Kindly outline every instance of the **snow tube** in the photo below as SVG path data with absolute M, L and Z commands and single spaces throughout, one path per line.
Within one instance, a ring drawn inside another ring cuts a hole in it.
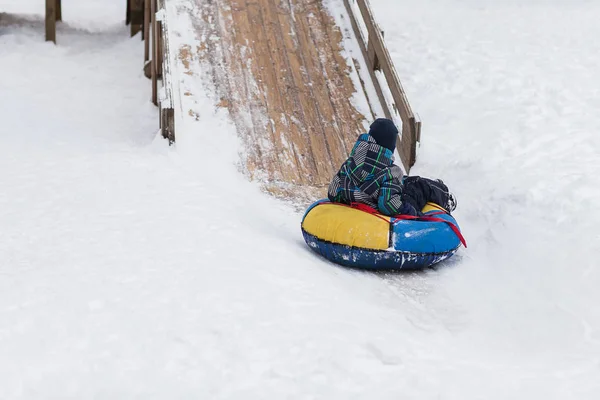
M 429 202 L 423 209 L 424 217 L 399 216 L 395 217 L 385 216 L 366 206 L 356 207 L 343 204 L 332 203 L 327 200 L 321 200 L 312 204 L 307 210 L 302 220 L 302 230 L 304 238 L 309 247 L 327 259 L 344 266 L 372 270 L 408 270 L 423 269 L 451 257 L 460 246 L 461 242 L 466 245 L 455 219 L 438 205 Z

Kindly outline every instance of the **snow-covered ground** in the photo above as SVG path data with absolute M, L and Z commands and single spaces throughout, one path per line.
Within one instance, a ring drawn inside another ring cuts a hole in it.
M 74 398 L 215 399 L 597 399 L 600 395 L 600 276 L 595 258 L 600 251 L 600 212 L 594 208 L 600 198 L 599 42 L 595 40 L 600 6 L 591 1 L 371 0 L 408 94 L 424 125 L 422 148 L 413 173 L 444 178 L 459 196 L 458 219 L 470 245 L 437 271 L 398 275 L 376 275 L 337 268 L 315 257 L 304 245 L 299 228 L 301 215 L 261 192 L 237 173 L 238 141 L 225 115 L 206 100 L 198 121 L 190 122 L 176 150 L 155 136 L 157 112 L 149 102 L 150 84 L 141 71 L 143 48 L 138 36 L 131 40 L 123 23 L 125 1 L 63 1 L 64 25 L 59 25 L 59 47 L 43 41 L 42 1 L 3 0 L 0 12 L 36 14 L 25 19 L 2 16 L 0 37 L 0 399 Z
M 600 397 L 600 308 L 595 306 L 600 299 L 600 276 L 598 256 L 600 249 L 600 153 L 600 42 L 594 39 L 599 33 L 600 2 L 580 0 L 372 0 L 373 7 L 414 108 L 424 121 L 421 152 L 412 173 L 443 177 L 458 195 L 460 206 L 456 214 L 471 244 L 459 266 L 445 271 L 431 280 L 444 287 L 450 309 L 457 306 L 462 326 L 447 337 L 452 348 L 459 338 L 468 340 L 471 348 L 456 358 L 480 367 L 471 380 L 499 390 L 482 397 L 588 399 Z M 459 379 L 453 382 L 462 388 L 455 392 L 470 393 L 470 381 Z

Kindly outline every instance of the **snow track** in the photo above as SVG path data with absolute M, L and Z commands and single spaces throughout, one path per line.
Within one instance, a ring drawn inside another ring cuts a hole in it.
M 592 400 L 600 396 L 600 333 L 598 251 L 598 179 L 600 175 L 597 106 L 598 56 L 594 15 L 599 9 L 591 2 L 542 2 L 510 7 L 487 2 L 372 0 L 391 48 L 409 93 L 424 120 L 423 145 L 414 173 L 444 178 L 459 197 L 458 219 L 470 246 L 438 269 L 416 274 L 378 275 L 340 269 L 314 256 L 301 240 L 300 215 L 247 182 L 236 169 L 240 149 L 235 128 L 222 109 L 215 107 L 210 93 L 197 104 L 201 117 L 182 124 L 184 145 L 169 149 L 161 138 L 155 139 L 157 113 L 149 101 L 150 85 L 141 72 L 142 46 L 139 37 L 129 40 L 121 0 L 76 6 L 64 0 L 58 47 L 43 42 L 43 25 L 40 15 L 6 25 L 0 21 L 0 347 L 0 399 L 74 398 L 215 399 L 565 399 Z M 27 1 L 15 0 L 5 12 L 40 12 Z M 114 23 L 98 23 L 98 13 L 111 17 Z M 91 31 L 82 27 L 95 20 Z M 412 14 L 400 12 L 410 5 Z

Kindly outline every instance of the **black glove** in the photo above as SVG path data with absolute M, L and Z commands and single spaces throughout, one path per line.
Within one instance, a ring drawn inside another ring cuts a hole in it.
M 402 201 L 402 206 L 399 211 L 399 214 L 404 215 L 418 216 L 422 216 L 423 214 L 414 207 L 413 205 L 406 201 Z

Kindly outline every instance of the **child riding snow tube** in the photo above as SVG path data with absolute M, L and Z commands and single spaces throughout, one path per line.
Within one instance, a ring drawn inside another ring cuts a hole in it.
M 349 267 L 372 270 L 412 270 L 426 268 L 449 258 L 457 251 L 461 244 L 466 245 L 456 221 L 453 217 L 437 204 L 429 203 L 422 210 L 423 216 L 416 217 L 403 215 L 392 217 L 380 214 L 377 210 L 363 204 L 347 205 L 320 199 L 308 208 L 302 220 L 302 230 L 304 238 L 310 248 L 327 259 L 338 264 Z

